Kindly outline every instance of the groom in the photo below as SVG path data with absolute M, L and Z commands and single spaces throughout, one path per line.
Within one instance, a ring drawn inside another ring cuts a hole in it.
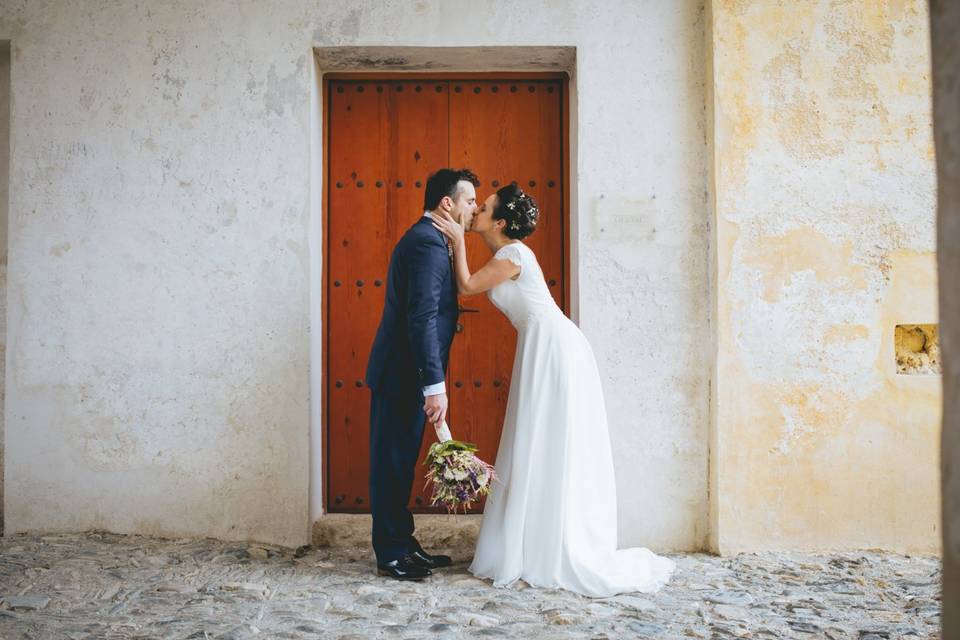
M 432 574 L 431 569 L 451 565 L 449 556 L 427 554 L 413 535 L 415 522 L 407 507 L 423 435 L 425 419 L 438 426 L 445 420 L 448 405 L 444 381 L 450 347 L 459 315 L 456 280 L 446 239 L 432 224 L 432 217 L 445 215 L 469 225 L 477 208 L 475 187 L 480 183 L 471 171 L 444 168 L 431 175 L 426 183 L 423 216 L 407 231 L 394 248 L 388 268 L 384 310 L 368 362 L 366 381 L 372 392 L 370 420 L 370 491 L 372 518 L 372 539 L 379 574 L 403 580 L 420 580 Z

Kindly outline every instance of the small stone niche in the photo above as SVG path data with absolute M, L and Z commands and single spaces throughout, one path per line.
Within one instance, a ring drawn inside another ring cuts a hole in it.
M 895 326 L 895 348 L 897 373 L 905 375 L 931 375 L 942 374 L 939 343 L 939 332 L 937 324 L 904 324 Z

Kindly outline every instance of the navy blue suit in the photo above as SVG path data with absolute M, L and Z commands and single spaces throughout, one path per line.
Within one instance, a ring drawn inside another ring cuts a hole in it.
M 388 268 L 383 315 L 372 347 L 365 380 L 372 392 L 370 431 L 370 495 L 373 520 L 372 539 L 378 562 L 390 562 L 420 548 L 413 535 L 414 527 L 412 514 L 407 508 L 422 440 L 425 421 L 423 387 L 444 381 L 450 347 L 455 332 L 459 310 L 455 280 L 444 237 L 425 216 L 407 231 L 394 248 Z

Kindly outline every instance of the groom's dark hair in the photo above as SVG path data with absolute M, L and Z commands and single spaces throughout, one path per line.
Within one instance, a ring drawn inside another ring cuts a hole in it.
M 424 199 L 424 210 L 431 211 L 436 209 L 443 197 L 447 196 L 454 200 L 457 193 L 457 186 L 460 181 L 470 182 L 475 187 L 479 186 L 480 182 L 474 173 L 468 169 L 460 169 L 442 168 L 431 175 L 427 180 Z

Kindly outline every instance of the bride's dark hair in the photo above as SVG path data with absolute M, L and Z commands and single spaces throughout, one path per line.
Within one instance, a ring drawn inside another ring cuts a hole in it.
M 534 232 L 539 218 L 539 210 L 532 197 L 524 193 L 515 181 L 497 191 L 497 203 L 492 213 L 492 220 L 504 220 L 506 224 L 503 230 L 505 235 L 512 239 L 521 239 L 525 238 Z

